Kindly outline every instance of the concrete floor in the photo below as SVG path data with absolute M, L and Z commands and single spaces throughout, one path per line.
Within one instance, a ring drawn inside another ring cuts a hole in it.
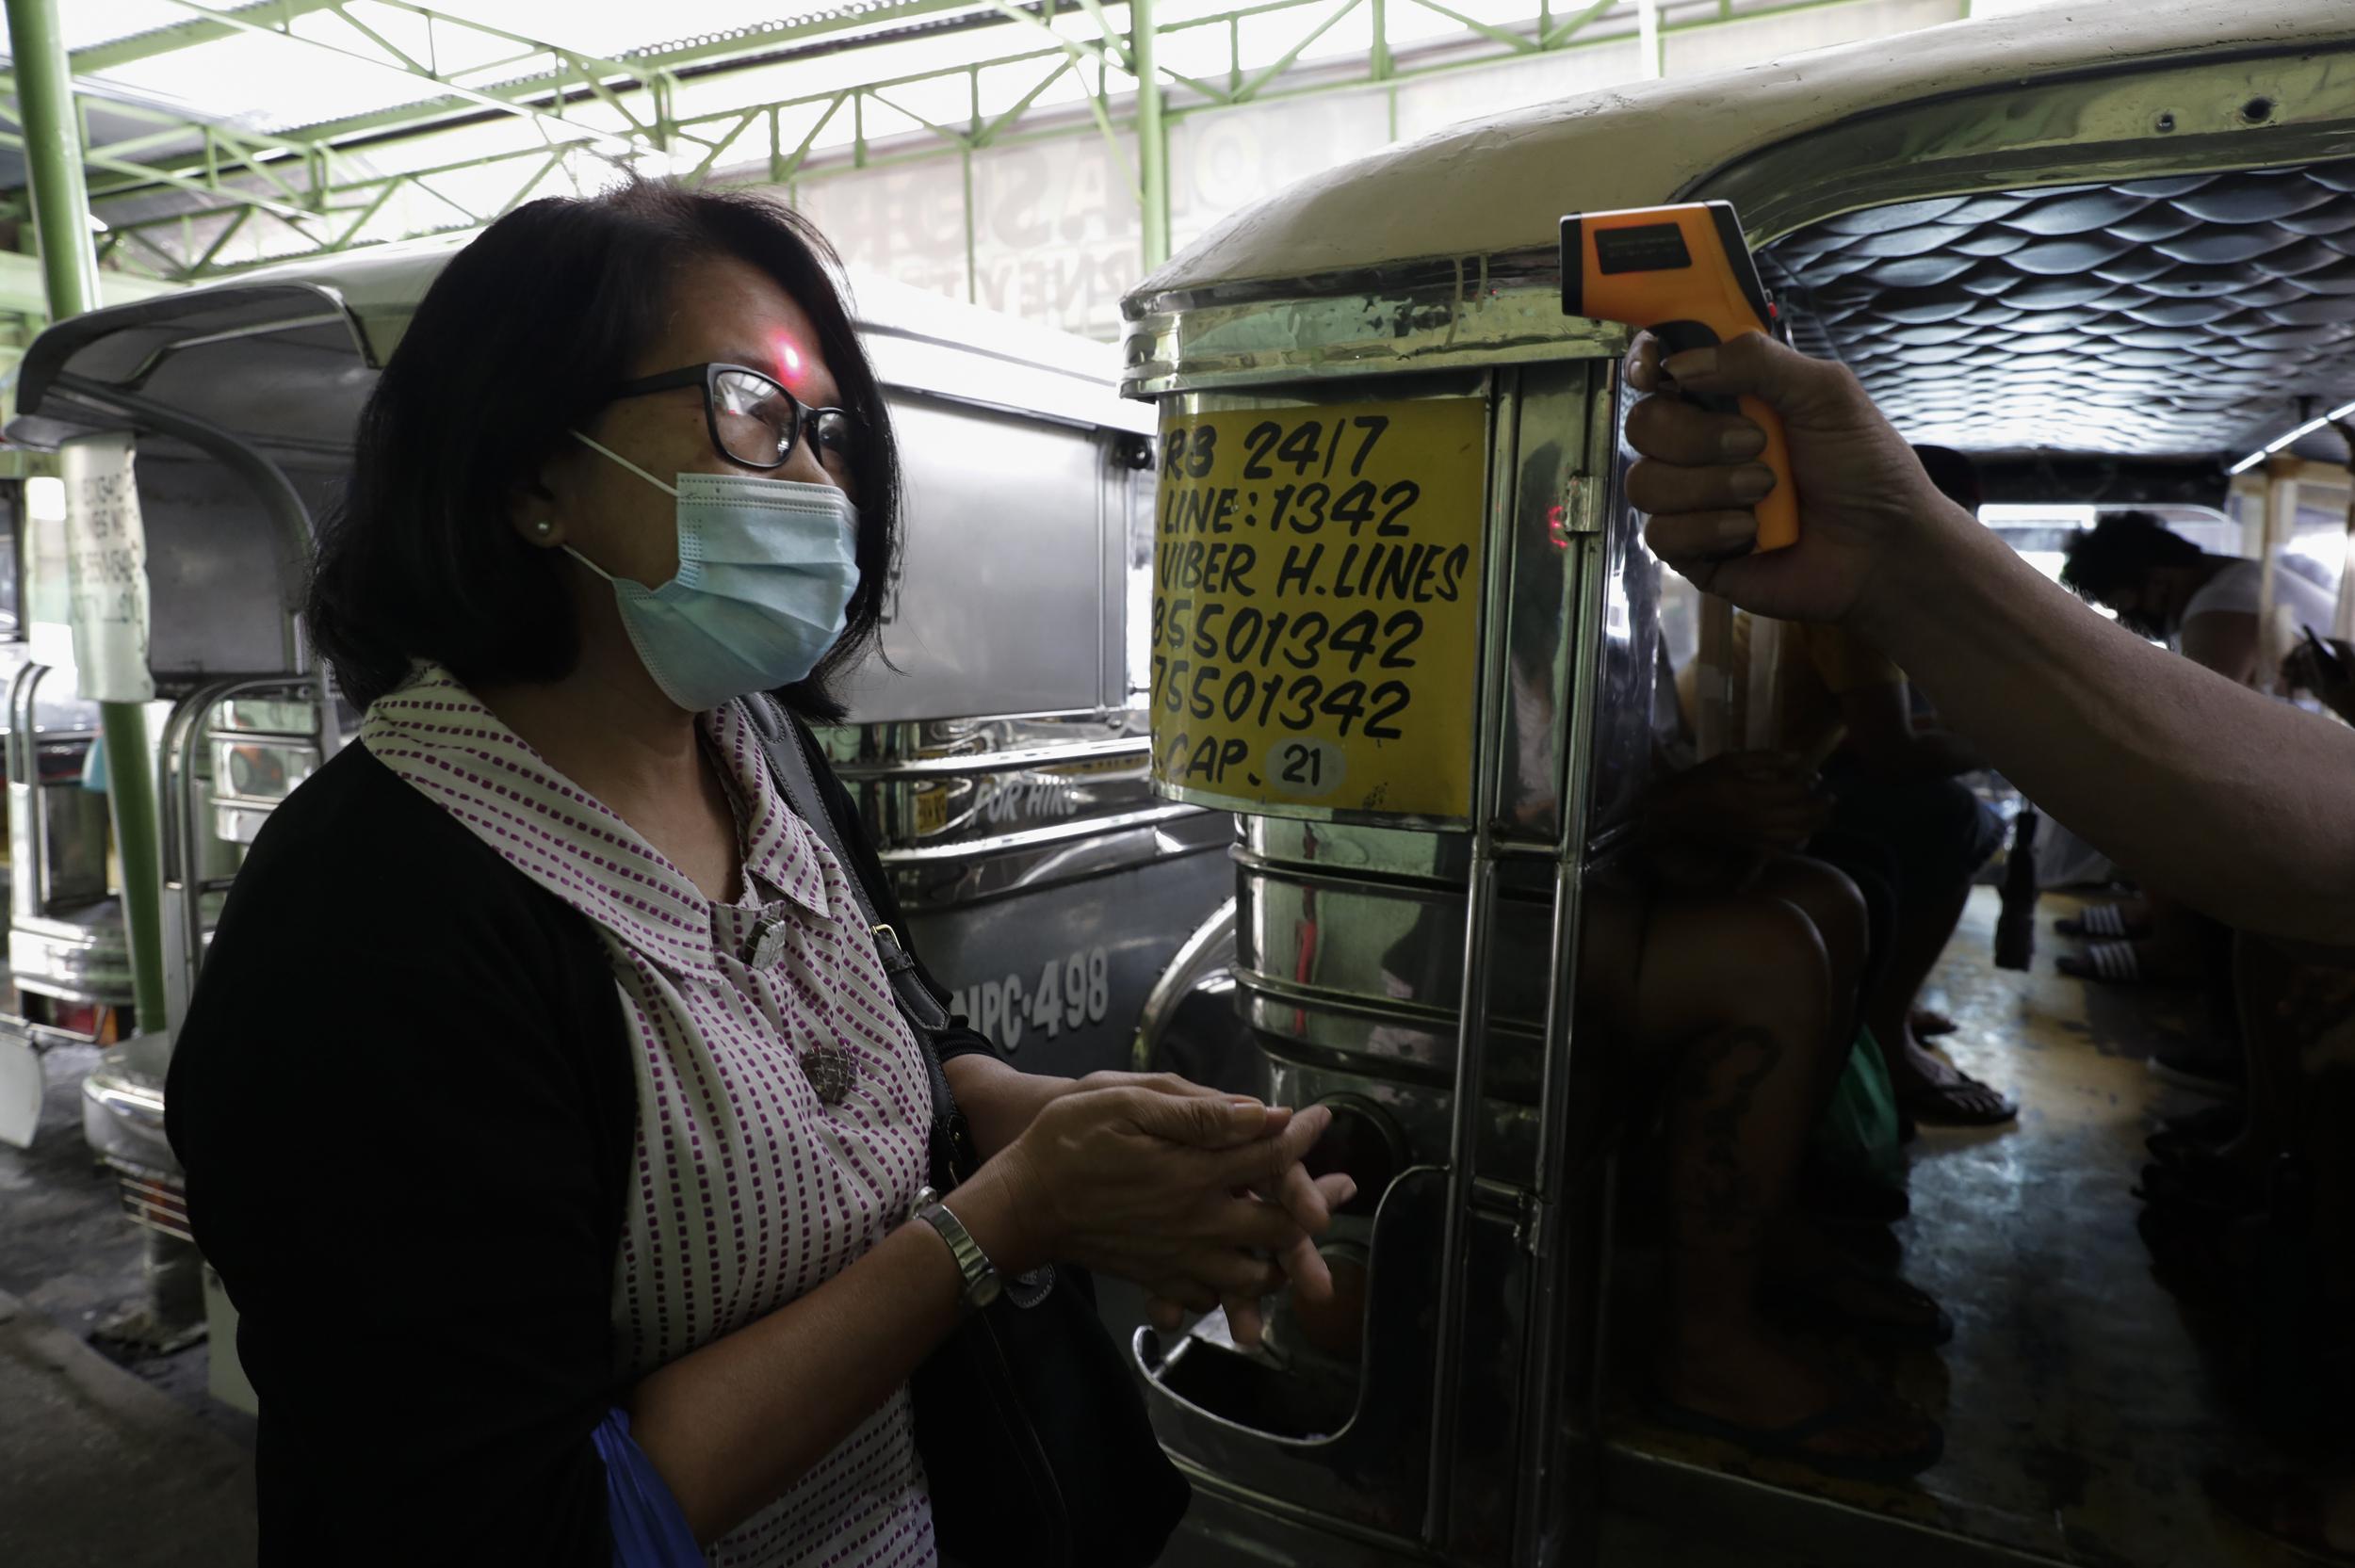
M 2196 993 L 2103 988 L 2058 976 L 2052 958 L 2080 946 L 2055 936 L 2051 923 L 2079 906 L 2073 898 L 2042 899 L 2035 970 L 2022 975 L 1991 966 L 1994 890 L 1979 889 L 1926 996 L 1963 1025 L 1948 1049 L 1957 1065 L 2016 1094 L 2023 1107 L 2016 1127 L 1986 1132 L 1927 1130 L 1912 1148 L 1913 1218 L 1901 1226 L 1908 1277 L 1938 1296 L 1957 1321 L 1957 1338 L 1942 1352 L 1882 1360 L 1876 1368 L 1946 1427 L 1946 1458 L 1910 1489 L 1826 1483 L 1801 1468 L 1753 1462 L 1734 1450 L 1636 1427 L 1626 1437 L 1637 1448 L 1812 1495 L 2053 1561 L 2146 1568 L 2282 1568 L 2299 1560 L 2216 1519 L 2200 1483 L 2201 1471 L 2217 1462 L 2279 1462 L 2231 1415 L 2175 1301 L 2152 1281 L 2131 1190 L 2147 1157 L 2142 1140 L 2160 1116 L 2203 1103 L 2148 1072 L 2151 1050 L 2196 1037 L 2202 1025 Z
M 43 1059 L 47 1089 L 41 1130 L 30 1151 L 0 1144 L 0 1564 L 42 1568 L 221 1568 L 252 1563 L 255 1548 L 251 1421 L 203 1398 L 204 1345 L 155 1358 L 119 1349 L 120 1364 L 89 1343 L 141 1298 L 142 1240 L 117 1205 L 112 1178 L 93 1166 L 81 1131 L 78 1088 L 99 1053 L 61 1049 Z

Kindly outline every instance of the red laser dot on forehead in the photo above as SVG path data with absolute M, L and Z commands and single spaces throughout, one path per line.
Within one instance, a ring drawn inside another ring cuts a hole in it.
M 808 360 L 798 345 L 789 338 L 780 337 L 776 344 L 776 359 L 788 390 L 798 390 L 806 380 Z

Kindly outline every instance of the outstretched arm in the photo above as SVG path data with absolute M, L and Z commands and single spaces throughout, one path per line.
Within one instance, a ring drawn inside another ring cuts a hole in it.
M 1705 589 L 1763 615 L 1843 622 L 1887 650 L 1933 698 L 1948 726 L 1984 748 L 1990 762 L 2051 813 L 2147 881 L 2237 928 L 2323 942 L 2355 943 L 2355 732 L 2269 700 L 2117 627 L 2056 587 L 1937 490 L 1845 367 L 1810 359 L 1754 333 L 1658 363 L 1655 344 L 1640 342 L 1629 371 L 1642 392 L 1752 393 L 1781 410 L 1803 508 L 1800 543 L 1764 556 L 1746 555 L 1756 525 L 1746 500 L 1770 480 L 1748 420 L 1708 412 L 1673 396 L 1648 396 L 1631 412 L 1628 437 L 1644 457 L 1628 477 L 1631 500 L 1653 515 L 1647 539 L 1664 558 Z

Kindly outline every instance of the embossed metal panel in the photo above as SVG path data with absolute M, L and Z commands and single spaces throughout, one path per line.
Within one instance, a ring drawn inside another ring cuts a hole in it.
M 2045 449 L 2169 457 L 2246 452 L 2299 422 L 2296 400 L 2311 396 L 2317 413 L 2355 396 L 2355 160 L 2293 169 L 2182 175 L 2094 186 L 1945 197 L 1867 209 L 1810 225 L 1776 242 L 1762 258 L 1788 302 L 1799 346 L 1844 360 L 1908 439 L 1974 451 Z

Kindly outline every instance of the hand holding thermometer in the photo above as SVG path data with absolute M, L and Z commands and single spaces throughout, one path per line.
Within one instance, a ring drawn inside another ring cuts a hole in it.
M 1728 202 L 1569 215 L 1561 219 L 1562 303 L 1566 313 L 1648 329 L 1660 342 L 1664 358 L 1686 349 L 1715 345 L 1745 331 L 1771 334 L 1774 316 L 1733 210 Z M 1758 459 L 1774 472 L 1777 487 L 1756 505 L 1758 551 L 1776 550 L 1797 542 L 1798 504 L 1781 420 L 1762 399 L 1745 396 L 1694 398 L 1712 412 L 1741 413 L 1764 429 L 1767 444 Z

